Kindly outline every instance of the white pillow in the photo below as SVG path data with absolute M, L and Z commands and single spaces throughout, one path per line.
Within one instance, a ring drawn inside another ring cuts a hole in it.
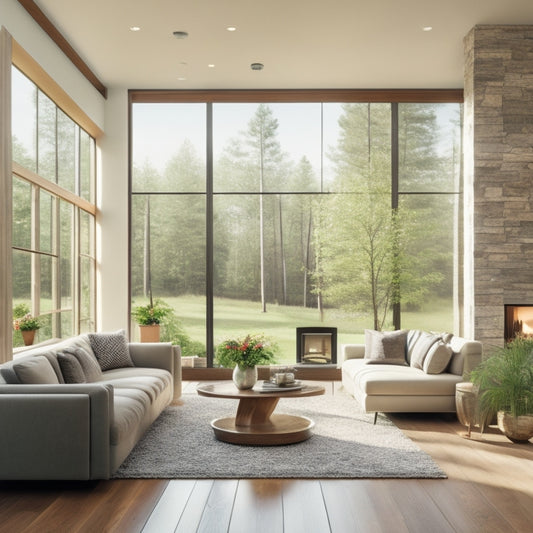
M 438 374 L 444 371 L 452 358 L 453 352 L 449 344 L 447 344 L 442 341 L 438 341 L 430 348 L 424 360 L 423 367 L 424 372 L 428 374 Z
M 405 356 L 408 330 L 401 330 L 390 332 L 383 332 L 372 330 L 365 330 L 365 354 L 364 358 L 366 364 L 382 364 L 407 365 Z

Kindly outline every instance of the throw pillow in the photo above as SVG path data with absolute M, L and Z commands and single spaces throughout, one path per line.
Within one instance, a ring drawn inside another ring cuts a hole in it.
M 46 357 L 42 356 L 37 356 L 12 366 L 20 384 L 58 384 L 59 382 L 56 374 L 52 366 Z
M 407 330 L 402 330 L 390 332 L 382 332 L 371 330 L 365 330 L 365 355 L 364 359 L 366 364 L 383 364 L 406 365 L 405 353 L 407 337 Z
M 102 377 L 102 371 L 94 355 L 90 354 L 88 351 L 81 347 L 70 347 L 64 350 L 65 353 L 72 354 L 79 362 L 85 376 L 86 382 L 90 383 L 92 382 L 99 381 Z
M 422 332 L 409 346 L 408 350 L 410 353 L 410 366 L 419 369 L 423 369 L 424 360 L 429 350 L 436 342 L 440 340 L 440 336 L 424 332 Z
M 438 374 L 444 371 L 452 358 L 453 352 L 450 346 L 442 341 L 438 341 L 430 348 L 424 360 L 423 367 L 424 372 L 428 374 Z
M 87 381 L 81 365 L 78 360 L 72 353 L 63 352 L 58 354 L 57 358 L 66 384 L 81 383 L 86 383 Z
M 124 329 L 113 333 L 88 333 L 92 349 L 94 353 L 102 371 L 124 367 L 130 367 L 134 366 L 129 353 L 128 345 Z

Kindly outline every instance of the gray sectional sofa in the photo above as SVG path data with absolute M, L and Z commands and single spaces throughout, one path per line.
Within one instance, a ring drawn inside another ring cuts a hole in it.
M 0 480 L 76 480 L 107 479 L 112 476 L 145 432 L 164 409 L 181 395 L 181 360 L 179 347 L 166 343 L 128 343 L 123 332 L 81 335 L 52 345 L 36 347 L 11 361 L 0 365 Z
M 341 346 L 340 355 L 343 387 L 359 402 L 365 412 L 375 413 L 374 423 L 378 412 L 455 412 L 455 387 L 457 383 L 468 380 L 468 373 L 482 361 L 482 343 L 449 334 L 435 334 L 418 330 L 384 333 L 367 330 L 365 334 L 365 344 L 346 344 Z

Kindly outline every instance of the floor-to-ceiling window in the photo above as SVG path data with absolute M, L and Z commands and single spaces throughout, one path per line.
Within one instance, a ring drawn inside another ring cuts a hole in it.
M 12 73 L 13 214 L 13 231 L 12 235 L 13 253 L 13 309 L 17 316 L 28 313 L 38 318 L 41 327 L 38 331 L 37 341 L 71 336 L 80 332 L 93 331 L 95 327 L 95 140 L 75 122 L 29 78 L 13 66 Z M 18 346 L 23 344 L 20 331 L 14 331 L 13 345 Z
M 131 92 L 131 305 L 143 304 L 149 296 L 165 300 L 176 312 L 165 339 L 181 343 L 187 355 L 206 355 L 211 360 L 213 346 L 228 336 L 264 332 L 280 345 L 282 362 L 295 362 L 297 326 L 337 326 L 340 343 L 361 340 L 365 328 L 419 327 L 423 329 L 453 330 L 459 307 L 460 275 L 457 257 L 460 249 L 460 98 L 448 103 L 419 102 L 311 101 L 306 97 L 284 101 L 274 92 L 258 101 L 213 98 L 181 100 L 178 93 L 169 101 L 154 101 L 154 93 Z

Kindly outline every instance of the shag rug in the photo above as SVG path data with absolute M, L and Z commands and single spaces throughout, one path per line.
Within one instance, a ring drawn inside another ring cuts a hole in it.
M 384 415 L 379 415 L 377 423 L 373 426 L 373 414 L 363 414 L 356 401 L 345 392 L 337 391 L 332 395 L 305 398 L 281 399 L 274 412 L 305 416 L 315 421 L 312 437 L 304 442 L 279 446 L 250 446 L 230 444 L 216 440 L 210 421 L 218 417 L 235 416 L 238 400 L 211 398 L 187 394 L 182 397 L 182 405 L 168 407 L 155 422 L 115 474 L 113 478 L 169 478 L 180 479 L 260 478 L 446 478 L 446 475 L 432 459 L 407 437 Z

